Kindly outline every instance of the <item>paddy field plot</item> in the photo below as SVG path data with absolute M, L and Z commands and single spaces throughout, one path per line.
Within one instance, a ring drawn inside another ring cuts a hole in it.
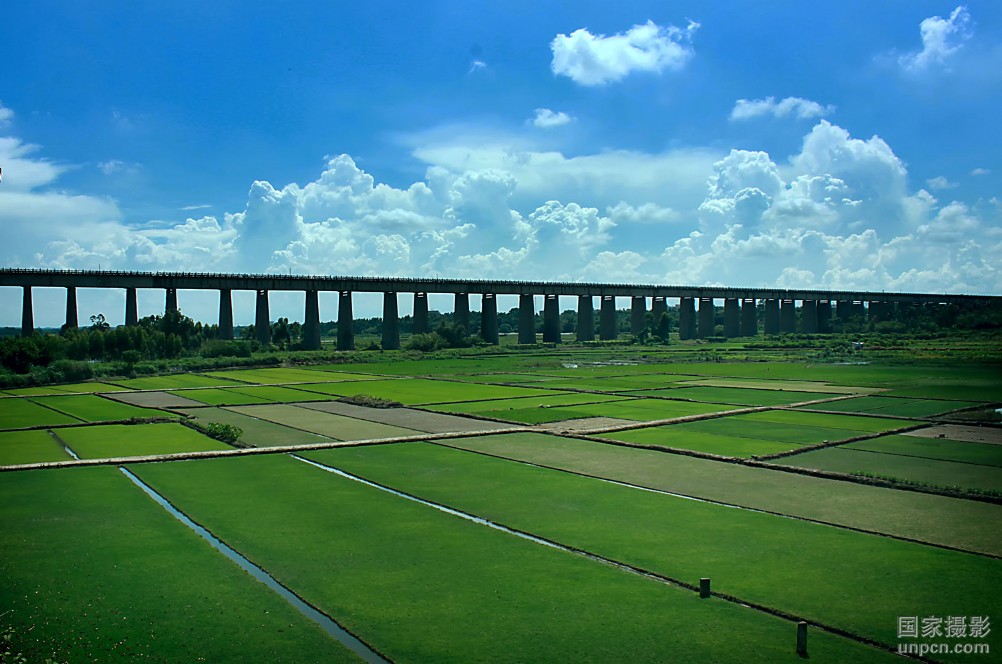
M 976 402 L 953 401 L 913 398 L 877 396 L 864 396 L 809 406 L 805 407 L 823 410 L 849 412 L 862 412 L 892 416 L 917 417 L 930 417 L 952 411 L 977 406 L 983 404 Z
M 916 435 L 920 430 L 904 435 L 892 435 L 846 444 L 844 448 L 901 455 L 919 458 L 959 462 L 997 467 L 1002 467 L 1002 445 L 957 440 L 946 438 L 929 438 Z
M 1002 492 L 1002 468 L 971 463 L 908 456 L 839 446 L 806 452 L 777 460 L 781 464 L 851 474 L 868 474 L 942 487 L 957 487 L 968 489 Z
M 0 432 L 0 465 L 11 465 L 70 460 L 70 456 L 56 440 L 45 430 L 36 429 L 24 431 Z
M 401 444 L 311 452 L 304 455 L 413 495 L 459 509 L 544 538 L 674 578 L 694 581 L 709 576 L 719 591 L 872 638 L 893 647 L 896 637 L 896 615 L 978 612 L 990 616 L 1002 610 L 1002 567 L 989 558 L 778 516 L 695 501 L 614 484 L 562 472 L 423 443 Z M 992 591 L 972 597 L 967 586 L 971 578 Z M 921 588 L 906 582 L 922 569 Z
M 51 385 L 10 389 L 3 392 L 5 394 L 27 396 L 37 396 L 53 394 L 101 393 L 121 391 L 127 389 L 116 385 L 98 382 L 83 382 L 63 385 Z
M 177 423 L 161 423 L 142 425 L 104 425 L 62 428 L 55 433 L 81 458 L 97 458 L 135 456 L 229 449 L 233 449 L 224 443 L 210 438 L 194 430 Z
M 401 402 L 407 405 L 419 405 L 528 396 L 544 396 L 555 392 L 540 389 L 499 385 L 473 384 L 450 381 L 425 379 L 405 379 L 396 378 L 357 382 L 298 385 L 299 389 L 315 391 L 324 394 L 339 396 L 364 395 Z
M 200 422 L 231 425 L 240 428 L 242 432 L 238 442 L 247 445 L 263 447 L 317 443 L 322 442 L 328 438 L 314 433 L 288 427 L 225 408 L 203 407 L 181 410 L 183 414 L 193 417 Z
M 645 390 L 627 393 L 640 396 L 660 396 L 672 399 L 683 399 L 725 404 L 755 406 L 770 406 L 783 405 L 841 396 L 833 393 L 788 391 L 782 390 L 734 388 L 698 386 L 694 387 L 680 386 L 668 389 Z
M 831 394 L 866 394 L 880 389 L 857 386 L 834 385 L 826 382 L 769 379 L 729 378 L 702 378 L 685 381 L 687 386 L 724 387 L 802 392 L 811 392 Z
M 331 371 L 322 371 L 315 368 L 267 368 L 212 372 L 205 375 L 225 379 L 238 383 L 274 384 L 312 382 L 356 381 L 369 380 L 380 377 L 365 374 Z
M 265 404 L 263 405 L 241 406 L 231 408 L 235 412 L 284 426 L 318 434 L 336 440 L 361 440 L 415 435 L 423 432 L 391 425 L 348 417 L 287 404 Z
M 331 397 L 309 391 L 280 386 L 245 386 L 224 388 L 189 390 L 171 393 L 206 405 L 240 405 L 262 403 L 279 403 L 318 400 L 323 400 Z
M 5 624 L 24 625 L 13 633 L 13 647 L 32 661 L 131 661 L 153 659 L 160 661 L 235 661 L 255 662 L 356 661 L 353 654 L 174 519 L 113 467 L 29 471 L 5 474 L 0 482 L 0 520 L 5 525 L 0 540 L 0 608 Z
M 534 433 L 520 433 L 453 439 L 440 444 L 556 468 L 710 500 L 968 550 L 1002 556 L 1002 533 L 993 524 L 1002 523 L 1002 505 L 833 480 L 662 452 Z
M 223 378 L 200 374 L 173 374 L 168 375 L 119 380 L 114 381 L 114 384 L 131 390 L 160 390 L 172 388 L 207 387 L 234 385 L 239 385 L 239 382 Z
M 39 404 L 24 397 L 0 398 L 0 429 L 11 429 L 80 423 L 82 420 Z
M 674 385 L 681 381 L 690 380 L 693 376 L 663 374 L 637 374 L 624 376 L 594 377 L 547 379 L 540 382 L 541 386 L 556 388 L 566 388 L 606 392 L 616 392 L 643 389 L 656 389 Z
M 63 396 L 53 396 L 35 397 L 31 400 L 38 404 L 86 422 L 93 422 L 122 420 L 134 418 L 147 418 L 168 416 L 165 412 L 150 408 L 143 408 L 105 398 L 95 395 L 67 395 Z
M 395 662 L 415 662 L 465 660 L 502 661 L 799 661 L 792 647 L 792 623 L 727 602 L 699 599 L 697 594 L 474 523 L 285 457 L 262 457 L 137 466 L 133 470 L 193 518 Z M 890 654 L 840 638 L 816 632 L 812 658 L 821 661 L 890 661 Z
M 127 391 L 122 393 L 109 394 L 108 398 L 124 403 L 145 408 L 180 408 L 204 405 L 183 395 L 189 392 L 142 391 Z
M 300 404 L 301 407 L 312 409 L 347 417 L 386 424 L 427 433 L 438 433 L 487 430 L 505 428 L 504 424 L 434 412 L 405 408 L 375 408 L 334 401 Z
M 936 425 L 907 432 L 903 435 L 930 438 L 943 438 L 960 441 L 1002 445 L 1002 427 L 987 427 L 964 425 L 946 424 L 944 425 Z

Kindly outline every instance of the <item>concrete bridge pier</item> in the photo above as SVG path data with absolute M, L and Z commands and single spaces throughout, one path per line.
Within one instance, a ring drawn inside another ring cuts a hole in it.
M 165 296 L 165 315 L 168 313 L 176 313 L 179 311 L 177 289 L 173 288 L 167 288 Z
M 232 306 L 232 298 L 230 289 L 221 289 L 219 292 L 220 297 L 219 306 L 219 338 L 225 340 L 232 340 L 234 337 L 234 330 Z
M 615 340 L 618 335 L 618 327 L 616 319 L 616 311 L 615 296 L 605 295 L 601 297 L 600 314 L 599 331 L 601 340 Z
M 851 316 L 857 316 L 861 318 L 865 318 L 866 314 L 865 304 L 861 301 L 853 301 L 851 307 Z
M 354 341 L 352 303 L 352 295 L 351 291 L 340 291 L 338 302 L 337 337 L 337 346 L 338 350 L 354 350 L 355 346 Z
M 801 307 L 800 329 L 801 333 L 810 334 L 818 333 L 818 304 L 816 300 L 803 300 Z
M 396 292 L 384 292 L 383 297 L 382 333 L 381 346 L 383 350 L 396 350 L 400 348 L 399 320 L 398 311 L 398 301 Z
M 495 345 L 499 344 L 497 309 L 496 296 L 492 293 L 482 293 L 481 318 L 481 336 L 485 342 Z
M 652 306 L 651 311 L 654 331 L 656 332 L 660 324 L 662 315 L 667 314 L 667 305 L 666 298 L 661 296 L 656 296 L 652 298 Z
M 22 313 L 21 336 L 28 337 L 34 335 L 33 309 L 31 286 L 23 286 Z
M 786 334 L 796 332 L 796 314 L 795 301 L 791 299 L 782 299 L 780 307 L 780 332 Z
M 269 345 L 271 342 L 271 328 L 268 295 L 268 291 L 263 289 L 257 290 L 255 324 L 255 337 L 258 342 L 263 345 Z
M 414 295 L 413 320 L 413 334 L 425 334 L 429 332 L 429 319 L 427 293 L 423 292 L 416 292 Z
M 579 342 L 594 340 L 594 320 L 593 299 L 591 295 L 582 295 L 578 297 L 577 320 L 576 337 Z
M 757 336 L 758 327 L 756 301 L 753 299 L 743 299 L 741 306 L 741 336 L 746 337 L 750 337 Z
M 67 292 L 65 326 L 67 328 L 78 328 L 78 317 L 76 291 L 76 286 L 69 286 L 65 288 Z
M 832 326 L 831 322 L 832 316 L 832 311 L 831 302 L 828 300 L 823 300 L 818 302 L 817 309 L 817 330 L 818 332 L 827 334 L 832 332 Z
M 633 296 L 631 299 L 631 334 L 635 337 L 641 334 L 647 326 L 646 313 L 646 296 Z
M 839 300 L 836 303 L 835 315 L 843 322 L 848 320 L 852 313 L 852 305 L 851 301 Z
M 696 324 L 695 303 L 694 298 L 688 297 L 680 297 L 680 317 L 679 336 L 681 340 L 686 340 L 695 338 Z
M 714 332 L 714 305 L 713 298 L 700 297 L 699 302 L 697 337 L 702 338 L 707 338 L 713 336 Z
M 535 319 L 534 296 L 530 294 L 521 294 L 519 298 L 519 307 L 518 344 L 532 344 L 536 343 Z
M 735 338 L 740 336 L 740 321 L 739 304 L 737 298 L 725 298 L 724 307 L 724 335 L 728 338 Z
M 872 321 L 877 322 L 883 320 L 881 313 L 881 303 L 876 301 L 869 301 L 867 311 L 867 318 Z
M 766 335 L 780 335 L 780 300 L 770 296 L 766 301 Z
M 559 306 L 559 296 L 554 294 L 545 295 L 544 302 L 543 335 L 543 341 L 549 343 L 560 343 L 561 339 L 560 317 Z
M 128 287 L 126 290 L 125 317 L 125 326 L 134 326 L 138 324 L 138 317 L 137 294 L 136 288 Z
M 320 350 L 321 346 L 320 321 L 319 310 L 318 291 L 314 290 L 307 290 L 305 300 L 305 318 L 302 330 L 302 344 L 305 349 L 310 350 Z
M 455 324 L 461 326 L 464 334 L 468 334 L 470 326 L 469 301 L 469 295 L 466 293 L 456 293 L 454 300 L 454 309 L 453 320 Z

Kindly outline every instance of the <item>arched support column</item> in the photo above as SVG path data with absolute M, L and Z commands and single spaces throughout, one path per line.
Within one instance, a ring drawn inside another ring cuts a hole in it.
M 631 299 L 631 334 L 636 337 L 642 333 L 647 326 L 646 315 L 646 296 L 633 296 Z
M 397 292 L 385 292 L 383 295 L 383 313 L 381 347 L 385 350 L 396 350 L 400 348 L 400 340 Z
M 818 304 L 816 300 L 803 300 L 801 306 L 800 327 L 800 331 L 805 334 L 812 334 L 817 333 L 818 329 L 818 311 L 817 313 Z
M 593 297 L 590 295 L 582 295 L 578 297 L 576 339 L 581 342 L 594 340 L 594 320 Z
M 498 326 L 497 307 L 496 296 L 492 293 L 484 293 L 482 296 L 481 313 L 481 336 L 485 342 L 495 345 L 499 344 Z
M 616 318 L 616 313 L 615 296 L 610 296 L 606 295 L 601 297 L 599 330 L 601 340 L 615 340 L 618 335 L 618 328 Z
M 765 299 L 764 330 L 765 335 L 775 335 L 780 334 L 781 330 L 780 319 L 780 311 L 779 300 L 773 298 Z
M 352 307 L 352 295 L 351 291 L 343 291 L 339 292 L 338 309 L 337 332 L 337 346 L 338 350 L 354 350 L 353 316 Z
M 795 301 L 791 299 L 783 299 L 781 303 L 780 314 L 780 331 L 785 334 L 796 332 L 796 316 Z
M 125 315 L 125 325 L 130 327 L 138 324 L 138 317 L 137 294 L 136 289 L 132 287 L 128 287 L 126 290 Z
M 421 292 L 414 293 L 413 318 L 413 334 L 425 334 L 429 332 L 429 319 L 427 293 Z
M 175 313 L 179 311 L 177 289 L 173 288 L 167 288 L 165 295 L 165 314 L 173 312 Z
M 757 307 L 755 299 L 749 299 L 747 298 L 742 300 L 741 309 L 741 336 L 746 337 L 750 337 L 757 336 L 758 332 Z
M 521 294 L 519 298 L 518 344 L 534 344 L 536 340 L 534 298 L 532 294 Z
M 454 301 L 454 310 L 453 319 L 455 324 L 460 326 L 465 334 L 469 333 L 470 322 L 469 305 L 469 295 L 466 293 L 456 293 Z
M 305 315 L 302 333 L 302 344 L 304 349 L 309 350 L 321 350 L 321 342 L 319 307 L 318 291 L 314 290 L 307 290 L 305 294 Z
M 547 343 L 559 343 L 561 339 L 559 308 L 559 295 L 545 295 L 544 302 L 543 341 Z
M 714 335 L 714 303 L 712 298 L 701 297 L 699 303 L 697 336 L 700 338 L 707 338 Z
M 33 308 L 31 286 L 23 286 L 21 333 L 21 337 L 31 337 L 34 333 Z
M 219 294 L 220 298 L 219 303 L 219 338 L 225 340 L 232 340 L 234 337 L 234 329 L 232 303 L 232 294 L 230 289 L 220 289 Z
M 736 298 L 726 298 L 724 304 L 724 333 L 726 338 L 735 338 L 740 336 L 740 318 L 739 303 Z
M 66 289 L 66 305 L 65 328 L 78 328 L 78 313 L 77 306 L 76 287 L 69 285 Z
M 257 291 L 256 304 L 255 327 L 255 338 L 261 345 L 269 345 L 271 342 L 271 328 L 269 307 L 268 294 L 267 290 L 262 289 Z
M 695 338 L 696 334 L 696 324 L 695 301 L 693 297 L 682 297 L 680 300 L 680 317 L 679 336 L 681 340 L 687 340 Z
M 818 332 L 827 334 L 832 332 L 832 326 L 831 322 L 832 316 L 832 311 L 831 302 L 827 300 L 818 301 L 817 310 L 817 328 Z

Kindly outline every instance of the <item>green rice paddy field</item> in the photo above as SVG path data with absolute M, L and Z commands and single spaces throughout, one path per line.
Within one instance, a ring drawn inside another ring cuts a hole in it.
M 941 642 L 944 638 L 898 638 L 898 617 L 1002 616 L 1002 426 L 984 423 L 971 443 L 971 420 L 951 420 L 955 412 L 1002 408 L 1002 369 L 997 365 L 910 361 L 896 364 L 812 365 L 801 362 L 679 362 L 683 354 L 577 349 L 417 360 L 381 356 L 380 361 L 180 374 L 9 390 L 0 395 L 0 620 L 8 652 L 31 661 L 155 661 L 268 662 L 357 661 L 359 652 L 394 662 L 796 662 L 797 620 L 809 622 L 808 659 L 817 662 L 898 662 L 897 644 Z M 360 640 L 354 652 L 163 507 L 168 503 Z M 1002 653 L 1002 628 L 965 640 Z M 932 661 L 991 662 L 991 654 L 937 653 Z M 337 401 L 358 396 L 401 402 L 401 407 L 379 408 Z M 213 424 L 239 428 L 233 445 L 208 436 Z M 116 466 L 126 467 L 163 499 L 157 503 Z M 710 578 L 713 596 L 703 599 L 697 590 L 701 578 Z M 313 446 L 289 455 L 288 445 Z

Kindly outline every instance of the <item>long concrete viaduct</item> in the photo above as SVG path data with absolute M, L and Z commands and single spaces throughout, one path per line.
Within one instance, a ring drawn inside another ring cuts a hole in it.
M 758 333 L 758 302 L 764 302 L 764 334 L 830 332 L 833 317 L 844 319 L 861 314 L 882 321 L 892 316 L 895 308 L 926 304 L 1002 304 L 1001 296 L 752 288 L 610 284 L 601 283 L 359 277 L 99 271 L 66 271 L 0 268 L 0 285 L 23 288 L 22 335 L 33 334 L 32 288 L 41 287 L 66 289 L 66 326 L 78 326 L 76 288 L 107 288 L 124 290 L 125 325 L 138 324 L 136 294 L 138 289 L 159 289 L 165 292 L 165 312 L 178 310 L 178 290 L 213 290 L 219 292 L 219 328 L 222 339 L 233 339 L 232 290 L 256 292 L 255 330 L 259 342 L 270 343 L 269 291 L 301 291 L 305 293 L 303 344 L 309 349 L 320 349 L 319 291 L 338 292 L 338 349 L 354 349 L 352 294 L 356 292 L 383 293 L 383 349 L 400 348 L 398 301 L 400 294 L 412 294 L 414 332 L 428 332 L 428 293 L 455 294 L 454 320 L 469 329 L 469 296 L 481 297 L 481 336 L 487 343 L 498 344 L 497 295 L 519 295 L 519 343 L 532 343 L 536 341 L 534 296 L 543 296 L 543 342 L 560 342 L 559 297 L 577 297 L 577 340 L 594 340 L 594 299 L 599 298 L 599 338 L 605 340 L 617 337 L 616 308 L 618 298 L 629 299 L 631 330 L 635 335 L 645 329 L 649 299 L 656 327 L 671 298 L 679 303 L 679 335 L 681 339 L 703 338 L 715 335 L 715 301 L 723 300 L 723 333 L 727 338 L 753 336 Z

